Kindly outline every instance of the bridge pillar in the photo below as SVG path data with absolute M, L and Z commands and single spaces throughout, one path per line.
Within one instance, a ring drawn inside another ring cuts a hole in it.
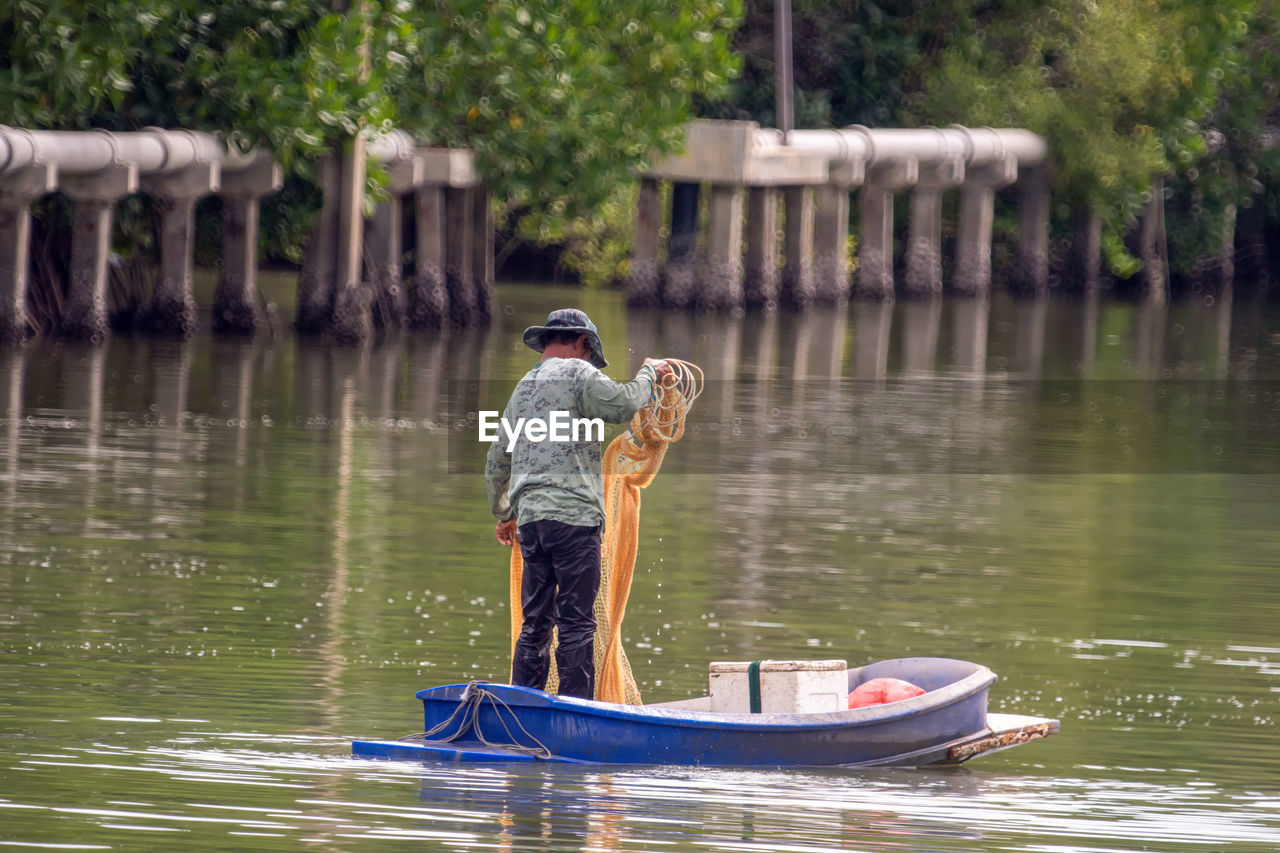
M 704 273 L 704 283 L 699 300 L 700 306 L 712 310 L 741 308 L 744 303 L 742 249 L 743 188 L 739 186 L 713 183 L 710 194 L 706 269 Z
M 854 293 L 856 299 L 868 301 L 891 301 L 893 297 L 893 225 L 894 191 L 915 184 L 918 174 L 918 161 L 912 157 L 901 157 L 869 168 L 859 196 L 859 213 L 860 223 L 859 268 Z
M 747 234 L 744 279 L 744 297 L 747 305 L 762 307 L 771 310 L 777 307 L 779 281 L 778 274 L 777 206 L 778 202 L 778 190 L 772 187 L 750 187 L 748 193 Z
M 1162 303 L 1166 300 L 1168 284 L 1164 208 L 1164 176 L 1156 176 L 1152 182 L 1148 198 L 1130 240 L 1131 250 L 1141 261 L 1141 268 L 1131 281 L 1135 296 Z
M 109 331 L 107 309 L 108 270 L 107 266 L 111 243 L 113 208 L 116 201 L 138 189 L 138 169 L 132 163 L 112 166 L 91 175 L 60 175 L 60 188 L 73 202 L 72 236 L 67 299 L 63 306 L 59 332 L 63 336 L 97 341 L 103 339 Z
M 336 340 L 345 343 L 356 343 L 368 340 L 373 332 L 369 293 L 363 278 L 364 242 L 363 202 L 366 183 L 366 139 L 358 133 L 350 141 L 350 150 L 343 150 L 339 158 L 338 209 L 335 271 L 331 331 Z
M 659 230 L 661 217 L 660 200 L 660 186 L 658 180 L 651 178 L 641 178 L 637 202 L 637 216 L 627 290 L 627 303 L 633 307 L 657 307 L 660 303 L 660 273 L 658 261 Z
M 1068 262 L 1067 276 L 1074 289 L 1087 294 L 1098 292 L 1101 277 L 1102 227 L 1101 216 L 1092 208 L 1082 205 L 1073 212 L 1071 244 Z
M 338 217 L 339 211 L 338 188 L 341 172 L 341 158 L 336 152 L 330 152 L 320 161 L 319 176 L 323 199 L 316 223 L 308 237 L 299 278 L 298 299 L 295 324 L 298 330 L 305 334 L 318 334 L 327 330 L 331 321 L 334 295 L 334 279 L 336 268 L 336 253 L 334 247 L 338 238 Z
M 783 305 L 793 308 L 806 308 L 814 301 L 813 255 L 814 245 L 814 206 L 812 189 L 808 186 L 785 186 L 782 191 L 785 204 L 784 253 L 780 300 Z
M 415 281 L 408 300 L 409 324 L 418 328 L 448 324 L 463 326 L 488 318 L 491 309 L 489 293 L 493 274 L 492 227 L 486 195 L 480 190 L 474 152 L 460 149 L 417 148 L 414 158 L 422 163 L 421 179 L 416 183 L 415 206 Z M 480 277 L 480 290 L 476 286 L 475 275 Z
M 469 249 L 472 255 L 471 264 L 472 279 L 475 295 L 475 316 L 479 324 L 486 325 L 490 322 L 492 314 L 494 275 L 494 222 L 490 202 L 490 194 L 484 185 L 477 185 L 471 189 L 473 222 Z
M 28 333 L 26 310 L 31 221 L 30 206 L 37 198 L 56 189 L 57 173 L 53 163 L 25 168 L 14 175 L 6 176 L 0 186 L 0 342 L 22 340 Z
M 247 169 L 223 173 L 220 194 L 223 200 L 222 256 L 214 298 L 212 323 L 213 331 L 220 334 L 253 334 L 262 324 L 257 288 L 257 250 L 261 198 L 278 190 L 282 185 L 281 166 L 269 157 L 259 155 Z
M 375 323 L 388 328 L 397 328 L 403 323 L 406 310 L 406 301 L 402 283 L 403 276 L 401 264 L 403 253 L 403 207 L 401 198 L 393 192 L 391 198 L 377 203 L 372 217 L 365 224 L 365 238 L 366 273 L 373 290 Z
M 364 243 L 365 271 L 373 290 L 373 296 L 377 309 L 375 320 L 385 327 L 398 329 L 404 322 L 407 309 L 407 301 L 403 283 L 403 196 L 411 191 L 421 181 L 422 163 L 416 158 L 396 159 L 387 165 L 389 199 L 378 203 L 372 218 L 365 223 Z
M 1015 158 L 1006 156 L 981 167 L 968 169 L 962 186 L 958 227 L 956 265 L 952 286 L 956 294 L 966 296 L 986 296 L 991 290 L 991 248 L 995 191 L 1016 181 L 1018 165 Z
M 902 293 L 909 298 L 929 298 L 940 295 L 942 290 L 941 235 L 941 215 L 942 195 L 945 190 L 958 184 L 964 179 L 964 162 L 958 158 L 947 158 L 938 163 L 920 167 L 917 184 L 911 194 L 908 243 L 906 251 L 906 265 Z
M 1017 291 L 1024 294 L 1044 295 L 1048 292 L 1049 236 L 1050 204 L 1050 185 L 1047 170 L 1041 165 L 1025 171 L 1019 177 L 1020 195 L 1019 208 L 1018 271 L 1012 282 Z
M 473 280 L 471 243 L 474 238 L 474 208 L 475 194 L 470 187 L 449 187 L 446 192 L 446 212 L 445 271 L 448 290 L 452 325 L 463 327 L 476 324 L 478 317 L 477 295 Z
M 148 319 L 151 330 L 158 335 L 173 337 L 188 337 L 196 331 L 198 313 L 193 292 L 194 216 L 196 202 L 202 197 L 220 188 L 220 163 L 195 163 L 175 174 L 143 179 L 142 189 L 156 199 L 160 212 L 158 240 L 160 253 L 159 274 L 156 282 Z
M 415 215 L 414 281 L 407 295 L 407 321 L 411 328 L 439 327 L 448 321 L 450 308 L 449 293 L 445 275 L 446 259 L 446 190 L 443 185 L 420 185 L 414 193 Z
M 855 161 L 841 161 L 830 163 L 830 181 L 817 189 L 817 205 L 814 236 L 815 301 L 827 303 L 842 303 L 848 298 L 850 288 L 847 243 L 851 186 L 862 183 L 865 176 L 863 160 Z
M 663 302 L 665 306 L 675 308 L 687 308 L 693 303 L 696 284 L 696 254 L 700 183 L 674 182 L 672 192 L 672 209 L 670 233 L 668 238 L 667 267 L 663 283 Z

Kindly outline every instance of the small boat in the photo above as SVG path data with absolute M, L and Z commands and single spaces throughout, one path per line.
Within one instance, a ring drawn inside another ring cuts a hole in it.
M 530 688 L 482 682 L 435 687 L 415 694 L 424 704 L 425 732 L 395 740 L 356 740 L 351 747 L 354 757 L 465 762 L 556 762 L 560 763 L 783 767 L 851 767 L 948 765 L 1042 738 L 1059 731 L 1057 719 L 987 712 L 988 689 L 997 676 L 985 666 L 960 660 L 918 657 L 884 661 L 844 670 L 848 692 L 875 678 L 906 680 L 927 691 L 913 698 L 867 707 L 817 712 L 763 713 L 712 711 L 712 697 L 636 706 L 559 696 Z M 752 693 L 752 707 L 759 707 L 758 693 Z M 753 675 L 752 691 L 758 691 L 758 675 Z

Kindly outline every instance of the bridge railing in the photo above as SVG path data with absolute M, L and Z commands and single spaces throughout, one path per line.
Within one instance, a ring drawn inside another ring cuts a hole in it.
M 251 333 L 263 324 L 256 279 L 260 202 L 283 185 L 280 166 L 264 152 L 228 150 L 216 136 L 200 132 L 151 128 L 136 132 L 26 130 L 0 126 L 0 338 L 20 339 L 30 332 L 27 311 L 32 202 L 57 191 L 72 201 L 71 246 L 58 332 L 69 337 L 100 339 L 108 333 L 108 288 L 112 222 L 116 203 L 136 191 L 150 195 L 159 207 L 159 271 L 147 314 L 150 327 L 159 334 L 188 336 L 196 329 L 198 312 L 192 286 L 196 202 L 213 193 L 223 199 L 222 249 L 212 315 L 214 332 Z M 477 175 L 472 151 L 418 148 L 408 133 L 394 131 L 368 140 L 368 157 L 383 164 L 389 177 L 391 198 L 379 204 L 364 241 L 364 286 L 383 324 L 422 326 L 487 322 L 491 309 L 493 234 L 487 194 Z M 334 263 L 325 261 L 335 242 L 338 187 L 325 167 L 325 200 L 300 282 L 299 312 L 312 311 L 310 331 L 324 331 L 335 311 Z M 408 285 L 402 280 L 404 201 L 412 196 L 416 226 L 413 276 Z
M 847 299 L 886 300 L 894 296 L 893 220 L 894 193 L 910 190 L 910 218 L 901 293 L 916 297 L 942 291 L 941 234 L 943 192 L 958 187 L 961 195 L 953 289 L 959 293 L 984 294 L 991 288 L 991 245 L 995 190 L 1016 182 L 1021 187 L 1019 244 L 1020 288 L 1042 293 L 1047 287 L 1049 203 L 1046 142 L 1023 129 L 964 128 L 874 129 L 858 126 L 835 130 L 797 130 L 786 135 L 750 122 L 700 121 L 688 125 L 686 151 L 657 163 L 642 175 L 629 299 L 634 304 L 724 308 L 755 304 L 796 306 Z M 664 264 L 659 262 L 659 183 L 671 182 L 671 226 Z M 847 248 L 850 196 L 856 189 L 859 205 L 857 281 L 850 280 Z M 699 192 L 708 183 L 711 194 L 704 253 L 697 258 Z M 785 212 L 782 259 L 775 238 L 780 201 Z M 741 248 L 745 197 L 745 258 Z

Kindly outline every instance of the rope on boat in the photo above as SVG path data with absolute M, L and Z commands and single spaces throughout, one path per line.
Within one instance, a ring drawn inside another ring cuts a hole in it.
M 530 755 L 536 758 L 550 759 L 551 751 L 526 729 L 510 706 L 499 696 L 476 681 L 470 681 L 464 691 L 460 701 L 449 717 L 426 732 L 405 736 L 397 739 L 406 742 L 418 742 L 449 743 L 458 740 L 463 733 L 470 729 L 474 730 L 475 740 L 484 745 Z M 484 734 L 480 725 L 480 710 L 487 699 L 507 737 L 506 742 L 492 742 Z M 535 745 L 526 746 L 519 743 L 503 715 L 503 709 L 522 734 Z M 460 723 L 454 732 L 446 736 L 436 737 L 449 728 L 456 720 Z

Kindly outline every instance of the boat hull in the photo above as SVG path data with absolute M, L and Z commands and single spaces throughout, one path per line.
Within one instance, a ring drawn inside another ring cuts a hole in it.
M 667 707 L 619 705 L 557 696 L 529 688 L 481 683 L 433 688 L 417 694 L 424 704 L 425 731 L 431 736 L 396 741 L 355 741 L 352 754 L 362 757 L 464 761 L 553 761 L 574 763 L 727 766 L 860 766 L 953 763 L 1056 731 L 1057 721 L 1021 717 L 1019 725 L 994 729 L 987 723 L 987 692 L 996 675 L 985 667 L 967 662 L 935 658 L 912 658 L 877 663 L 848 671 L 850 689 L 871 678 L 886 676 L 908 679 L 929 691 L 921 696 L 885 705 L 826 713 L 786 714 L 726 714 Z
M 837 765 L 821 765 L 853 768 L 860 767 L 915 767 L 957 765 L 977 757 L 1010 748 L 1049 736 L 1059 731 L 1059 722 L 1054 719 L 1020 715 L 992 714 L 988 716 L 988 727 L 980 732 L 948 743 L 933 745 L 919 751 L 895 754 L 881 759 Z M 366 740 L 353 742 L 353 755 L 360 758 L 409 761 L 433 761 L 457 763 L 528 763 L 595 764 L 599 762 L 569 759 L 553 755 L 543 758 L 507 747 L 468 742 L 436 743 L 400 740 Z M 777 766 L 803 766 L 788 762 Z

